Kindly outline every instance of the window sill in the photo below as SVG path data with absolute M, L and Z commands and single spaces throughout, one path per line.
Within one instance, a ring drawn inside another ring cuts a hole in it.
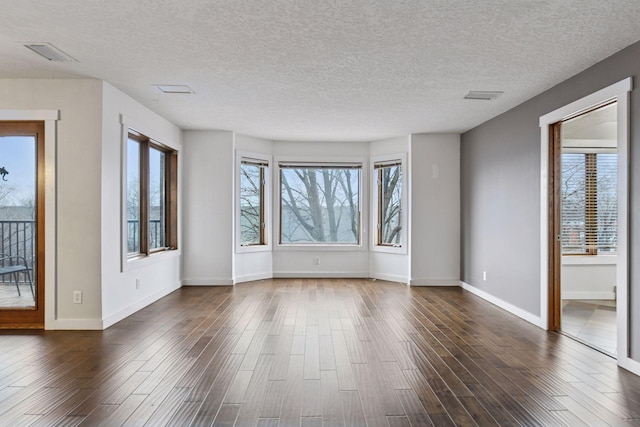
M 574 255 L 570 256 L 562 256 L 562 265 L 616 265 L 618 259 L 617 255 Z
M 408 254 L 407 253 L 406 247 L 402 246 L 390 246 L 376 245 L 372 245 L 371 250 L 371 252 L 384 253 L 404 255 Z
M 362 246 L 364 245 L 345 244 L 278 244 L 275 249 L 278 251 L 362 251 L 367 249 Z
M 141 255 L 134 257 L 125 259 L 123 265 L 123 272 L 137 269 L 142 268 L 161 262 L 171 259 L 179 257 L 181 253 L 179 249 L 172 249 L 163 251 L 155 252 L 149 255 Z
M 238 254 L 251 253 L 266 252 L 270 252 L 272 249 L 271 245 L 250 245 L 246 246 L 237 246 L 236 249 L 236 253 Z

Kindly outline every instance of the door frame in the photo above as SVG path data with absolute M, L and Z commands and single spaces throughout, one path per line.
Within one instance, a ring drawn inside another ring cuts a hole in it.
M 640 375 L 640 363 L 629 358 L 629 310 L 628 237 L 629 215 L 628 199 L 629 142 L 629 94 L 632 89 L 632 79 L 629 77 L 582 98 L 540 117 L 541 139 L 541 181 L 540 194 L 541 198 L 540 225 L 540 310 L 543 327 L 548 330 L 556 327 L 557 303 L 553 298 L 559 298 L 559 289 L 556 285 L 557 272 L 552 258 L 554 241 L 553 218 L 557 213 L 552 201 L 550 184 L 553 183 L 550 165 L 550 145 L 554 124 L 605 103 L 609 101 L 617 101 L 618 182 L 618 260 L 616 272 L 617 292 L 617 357 L 618 365 Z
M 44 240 L 45 244 L 44 251 L 45 262 L 44 269 L 44 329 L 55 329 L 56 309 L 56 214 L 56 156 L 57 122 L 60 116 L 59 110 L 0 110 L 0 121 L 44 121 L 44 213 L 45 217 L 44 226 Z

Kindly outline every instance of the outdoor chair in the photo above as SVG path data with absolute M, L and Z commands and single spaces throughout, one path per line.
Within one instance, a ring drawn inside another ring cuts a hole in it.
M 9 275 L 11 280 L 11 276 L 15 282 L 19 297 L 21 294 L 19 284 L 19 273 L 24 273 L 26 276 L 33 296 L 35 296 L 30 270 L 24 257 L 14 256 L 3 254 L 0 253 L 0 276 Z

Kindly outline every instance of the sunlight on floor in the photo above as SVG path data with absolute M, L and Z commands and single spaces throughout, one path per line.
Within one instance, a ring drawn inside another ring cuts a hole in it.
M 613 356 L 617 355 L 617 339 L 616 308 L 614 300 L 562 300 L 562 332 L 574 337 Z

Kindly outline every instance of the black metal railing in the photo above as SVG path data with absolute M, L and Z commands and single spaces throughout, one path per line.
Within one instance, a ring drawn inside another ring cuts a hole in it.
M 36 252 L 36 240 L 35 238 L 36 228 L 34 220 L 0 220 L 0 253 L 8 257 L 22 257 L 26 262 L 27 268 L 34 272 Z M 5 283 L 11 281 L 10 275 L 4 275 L 0 277 L 0 282 Z M 27 278 L 25 273 L 18 273 L 20 282 L 27 283 Z
M 138 220 L 134 219 L 129 219 L 127 222 L 127 249 L 128 253 L 135 253 L 139 251 L 140 245 L 140 225 Z M 149 221 L 149 248 L 155 248 L 164 246 L 164 230 L 162 224 L 162 220 L 159 219 L 155 220 L 153 219 Z
M 0 220 L 0 253 L 9 257 L 21 257 L 25 259 L 28 267 L 31 271 L 35 271 L 34 268 L 36 256 L 36 224 L 34 220 Z M 164 245 L 164 231 L 161 219 L 156 220 L 150 220 L 149 227 L 149 244 L 151 248 L 156 248 Z M 139 246 L 140 238 L 140 228 L 138 220 L 127 220 L 127 244 L 129 252 L 135 252 Z M 6 282 L 10 279 L 7 275 L 0 277 L 0 282 Z

